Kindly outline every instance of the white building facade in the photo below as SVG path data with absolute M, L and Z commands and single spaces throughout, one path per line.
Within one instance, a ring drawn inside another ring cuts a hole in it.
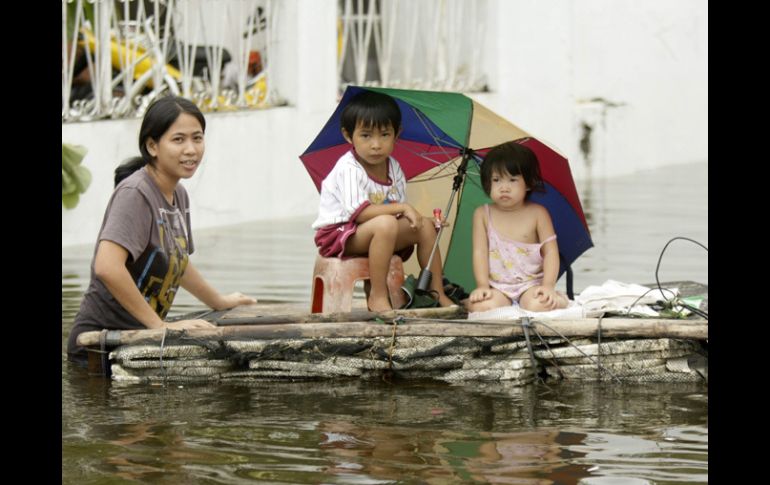
M 268 81 L 275 96 L 286 104 L 261 109 L 207 112 L 206 155 L 196 175 L 182 184 L 189 190 L 194 228 L 315 214 L 319 196 L 298 157 L 307 147 L 333 112 L 344 81 L 377 83 L 422 89 L 468 89 L 467 94 L 535 136 L 556 147 L 568 157 L 575 178 L 617 176 L 643 169 L 708 160 L 708 5 L 703 0 L 562 0 L 548 3 L 534 0 L 282 0 L 269 2 L 273 10 L 280 9 L 267 53 Z M 94 177 L 75 209 L 62 209 L 62 245 L 93 243 L 113 187 L 113 171 L 120 162 L 136 154 L 140 118 L 62 122 L 62 142 L 83 145 L 89 150 L 83 161 Z M 342 35 L 348 22 L 348 35 L 360 35 L 355 42 Z M 376 75 L 359 62 L 375 63 Z M 364 26 L 357 34 L 351 34 L 357 21 Z M 365 25 L 375 25 L 368 35 Z

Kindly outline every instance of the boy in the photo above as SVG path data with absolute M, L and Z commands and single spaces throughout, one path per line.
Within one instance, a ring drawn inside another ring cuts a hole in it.
M 435 227 L 431 219 L 425 218 L 406 202 L 406 179 L 398 162 L 390 156 L 401 130 L 401 112 L 395 100 L 388 95 L 371 91 L 365 91 L 353 97 L 341 114 L 341 130 L 344 137 L 353 147 L 338 160 L 322 183 L 318 217 L 312 226 L 316 231 L 315 241 L 321 255 L 325 257 L 368 256 L 371 287 L 367 302 L 370 311 L 380 312 L 392 309 L 388 294 L 386 279 L 391 256 L 396 253 L 405 260 L 410 256 L 416 243 L 418 260 L 422 268 L 426 265 L 436 237 Z M 443 292 L 442 282 L 441 257 L 437 251 L 430 269 L 433 275 L 431 289 L 435 291 L 442 307 L 454 304 Z

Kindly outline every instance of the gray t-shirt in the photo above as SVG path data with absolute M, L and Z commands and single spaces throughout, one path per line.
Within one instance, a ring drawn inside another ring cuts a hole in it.
M 169 204 L 144 167 L 123 180 L 115 189 L 107 207 L 97 241 L 109 240 L 125 248 L 130 253 L 126 265 L 140 292 L 156 313 L 162 318 L 166 316 L 172 304 L 188 261 L 188 255 L 192 254 L 194 247 L 191 233 L 188 196 L 183 186 L 178 184 L 175 190 L 173 204 Z M 68 353 L 84 355 L 84 350 L 76 345 L 76 336 L 85 331 L 108 329 L 141 329 L 146 328 L 118 303 L 103 283 L 96 276 L 92 259 L 90 284 L 84 296 L 68 341 Z

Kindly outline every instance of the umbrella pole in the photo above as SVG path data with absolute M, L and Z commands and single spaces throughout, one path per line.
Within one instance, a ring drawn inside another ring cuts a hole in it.
M 444 214 L 448 215 L 451 209 L 454 198 L 461 186 L 466 173 L 468 161 L 474 151 L 468 148 L 464 148 L 461 162 L 459 166 L 456 174 L 453 180 L 453 188 Z M 428 291 L 432 278 L 432 273 L 429 269 L 432 265 L 435 253 L 439 245 L 440 239 L 444 229 L 443 223 L 439 228 L 429 259 L 425 268 L 421 268 L 416 287 L 419 290 Z

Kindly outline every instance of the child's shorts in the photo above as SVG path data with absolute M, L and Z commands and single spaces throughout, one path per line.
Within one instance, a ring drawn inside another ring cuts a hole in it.
M 317 230 L 314 239 L 316 245 L 319 249 L 319 254 L 324 257 L 338 257 L 342 258 L 355 257 L 348 255 L 343 255 L 347 239 L 352 236 L 357 231 L 358 224 L 353 220 L 347 222 L 323 227 Z M 414 245 L 405 248 L 395 253 L 405 261 L 410 257 L 414 250 Z
M 322 227 L 316 231 L 314 240 L 316 245 L 319 249 L 319 254 L 324 257 L 342 257 L 347 239 L 355 233 L 357 229 L 357 225 L 353 220 L 348 222 Z

